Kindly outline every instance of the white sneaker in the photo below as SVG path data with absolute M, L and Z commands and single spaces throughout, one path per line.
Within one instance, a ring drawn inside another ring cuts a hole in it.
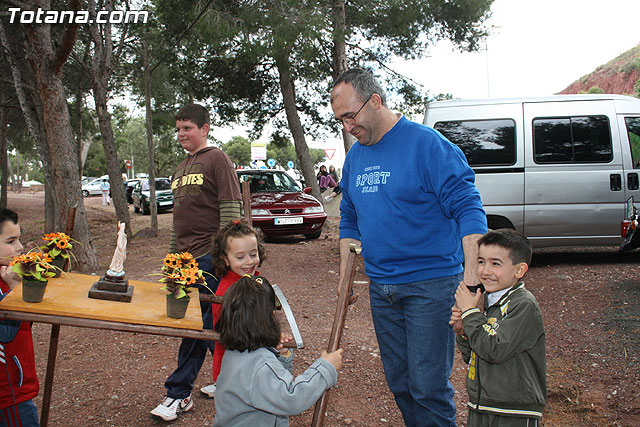
M 193 408 L 192 396 L 190 395 L 184 399 L 177 399 L 166 397 L 164 401 L 154 409 L 151 411 L 151 415 L 158 417 L 166 421 L 173 421 L 183 412 L 187 412 Z
M 200 390 L 202 394 L 203 394 L 210 398 L 213 398 L 216 390 L 216 384 L 214 383 L 201 388 Z
M 333 200 L 332 199 L 332 197 L 330 196 L 325 196 L 324 200 L 325 199 L 327 201 Z

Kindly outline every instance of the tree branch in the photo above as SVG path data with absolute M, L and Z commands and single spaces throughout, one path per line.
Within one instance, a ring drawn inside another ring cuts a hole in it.
M 58 47 L 52 64 L 52 68 L 55 73 L 59 73 L 72 51 L 77 38 L 78 24 L 72 23 L 68 23 L 63 36 L 62 41 Z M 69 4 L 69 8 L 75 12 L 79 11 L 81 6 L 81 0 L 70 0 Z
M 411 82 L 411 83 L 424 89 L 426 87 L 420 83 L 415 81 L 408 77 L 394 70 L 381 61 L 375 54 L 355 44 L 350 43 L 346 43 L 348 46 L 359 50 L 369 57 L 372 60 L 376 62 L 383 68 L 392 74 L 401 79 L 405 81 Z

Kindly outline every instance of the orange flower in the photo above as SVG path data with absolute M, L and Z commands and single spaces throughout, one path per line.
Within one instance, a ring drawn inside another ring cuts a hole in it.
M 191 285 L 197 282 L 197 277 L 193 275 L 189 275 L 185 277 L 184 280 L 187 285 Z
M 183 268 L 186 269 L 191 270 L 195 268 L 196 270 L 198 267 L 198 265 L 196 261 L 192 259 L 193 260 L 187 261 L 189 262 L 184 263 Z
M 180 258 L 184 260 L 193 260 L 193 255 L 188 252 L 184 252 L 180 254 Z
M 165 266 L 169 267 L 174 268 L 177 266 L 177 258 L 175 254 L 167 254 L 163 262 Z
M 166 283 L 164 289 L 178 298 L 182 298 L 186 294 L 191 291 L 190 287 L 202 281 L 202 272 L 198 267 L 198 263 L 188 251 L 181 253 L 171 253 L 166 255 L 163 261 L 162 273 L 163 277 L 162 281 Z

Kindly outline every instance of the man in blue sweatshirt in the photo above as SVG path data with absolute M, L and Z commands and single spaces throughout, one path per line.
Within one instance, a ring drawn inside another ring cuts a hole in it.
M 331 105 L 336 118 L 358 141 L 348 152 L 343 166 L 340 235 L 340 276 L 344 275 L 350 243 L 361 245 L 370 287 L 371 311 L 386 378 L 407 426 L 456 426 L 456 414 L 450 377 L 454 353 L 454 334 L 448 323 L 456 289 L 462 281 L 468 285 L 476 285 L 477 240 L 487 231 L 486 217 L 475 183 L 475 175 L 461 150 L 436 131 L 397 115 L 387 107 L 385 93 L 370 72 L 357 68 L 345 72 L 335 81 L 331 94 Z

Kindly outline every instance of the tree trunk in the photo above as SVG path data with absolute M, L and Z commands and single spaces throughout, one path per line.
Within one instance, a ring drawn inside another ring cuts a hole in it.
M 44 124 L 42 103 L 38 92 L 29 86 L 25 87 L 24 81 L 30 81 L 35 73 L 27 61 L 15 59 L 26 56 L 24 49 L 24 40 L 13 35 L 14 40 L 12 44 L 0 21 L 0 41 L 11 69 L 15 91 L 30 136 L 37 146 L 43 166 L 45 178 L 45 195 L 44 210 L 45 224 L 43 232 L 47 233 L 62 229 L 59 212 L 53 190 L 54 188 L 50 152 L 47 144 Z M 12 187 L 14 184 L 12 179 Z
M 12 164 L 7 154 L 7 166 L 8 180 L 12 191 L 15 191 L 16 189 L 14 181 L 14 176 Z
M 348 69 L 348 60 L 346 54 L 346 25 L 345 0 L 334 0 L 333 5 L 333 31 L 332 68 L 332 76 L 334 81 L 345 71 Z M 345 154 L 347 153 L 355 141 L 354 137 L 342 128 L 341 131 L 345 150 Z
M 91 141 L 88 137 L 80 142 L 81 152 L 80 156 L 81 168 L 83 170 L 88 154 L 91 145 Z
M 80 85 L 78 85 L 75 95 L 76 100 L 75 105 L 74 113 L 76 120 L 77 125 L 76 134 L 76 152 L 78 156 L 77 160 L 78 164 L 79 175 L 82 176 L 83 174 L 84 161 L 83 156 L 83 127 L 82 118 L 83 96 L 82 90 Z
M 21 173 L 20 162 L 19 152 L 16 148 L 15 153 L 16 168 L 15 179 L 16 184 L 14 190 L 14 192 L 17 188 L 17 191 L 21 193 L 22 191 L 22 183 L 23 181 Z
M 150 83 L 151 76 L 148 49 L 148 42 L 146 38 L 142 40 L 143 48 L 142 53 L 143 57 L 144 75 L 145 108 L 146 116 L 146 127 L 148 155 L 148 162 L 150 198 L 151 229 L 157 234 L 158 229 L 157 212 L 155 185 L 155 154 L 153 140 Z
M 124 184 L 121 169 L 122 162 L 118 158 L 110 115 L 107 102 L 109 80 L 112 76 L 113 45 L 111 27 L 110 23 L 102 24 L 94 23 L 90 25 L 89 32 L 93 41 L 94 53 L 89 67 L 93 86 L 93 94 L 100 127 L 102 143 L 104 149 L 112 196 L 118 221 L 126 224 L 127 237 L 132 238 L 130 219 Z M 92 15 L 96 12 L 96 5 L 94 1 L 89 1 L 89 8 Z M 103 5 L 106 10 L 110 11 L 114 8 L 110 1 Z
M 7 95 L 3 92 L 0 96 L 0 168 L 2 168 L 0 182 L 1 187 L 0 202 L 0 207 L 5 208 L 7 207 L 7 181 L 8 176 L 7 165 L 8 164 L 7 157 L 8 116 L 9 114 L 7 105 Z
M 91 239 L 86 212 L 83 203 L 74 143 L 66 97 L 62 80 L 62 67 L 67 58 L 75 40 L 75 31 L 69 26 L 55 52 L 51 37 L 51 25 L 45 24 L 24 26 L 24 30 L 27 36 L 28 57 L 35 71 L 35 80 L 39 91 L 47 143 L 51 157 L 51 167 L 61 223 L 66 225 L 70 207 L 76 207 L 76 215 L 73 236 L 80 244 L 74 247 L 74 254 L 79 263 L 79 268 L 84 271 L 96 271 L 98 267 L 97 255 Z M 38 1 L 32 8 L 40 7 L 45 10 L 51 9 L 47 1 Z M 79 9 L 79 1 L 68 6 L 73 9 Z
M 99 121 L 102 143 L 104 149 L 112 196 L 118 221 L 126 224 L 126 231 L 129 238 L 131 238 L 131 229 L 130 218 L 124 185 L 120 165 L 123 163 L 118 159 L 113 132 L 110 114 L 107 109 L 106 90 L 105 84 L 108 79 L 104 76 L 93 76 L 101 81 L 94 81 L 94 100 Z
M 312 188 L 312 195 L 321 201 L 322 199 L 313 165 L 311 162 L 309 151 L 305 138 L 304 130 L 296 107 L 295 89 L 295 85 L 290 73 L 290 64 L 288 58 L 286 55 L 276 57 L 276 64 L 279 74 L 279 80 L 288 124 L 292 134 L 298 160 L 301 166 L 306 185 Z

